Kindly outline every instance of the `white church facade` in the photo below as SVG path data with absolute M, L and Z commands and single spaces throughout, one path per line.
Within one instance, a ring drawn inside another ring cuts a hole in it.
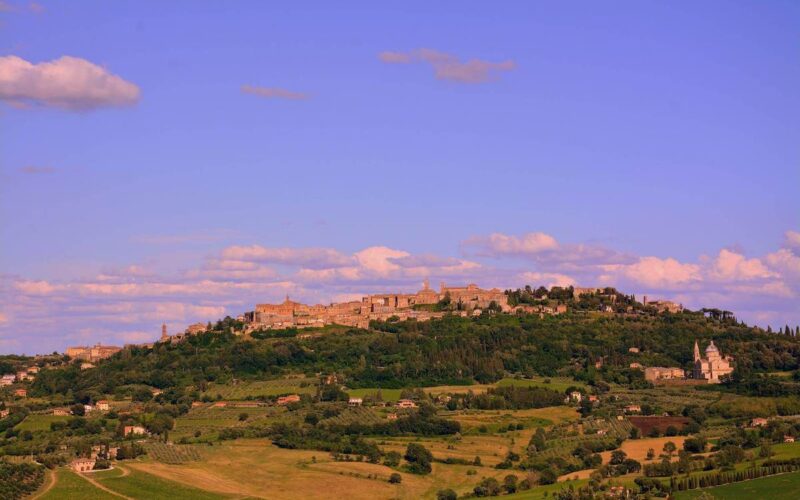
M 717 347 L 711 342 L 705 351 L 705 357 L 701 357 L 698 343 L 696 341 L 694 347 L 694 361 L 693 378 L 698 379 L 705 379 L 708 383 L 712 383 L 716 384 L 721 382 L 721 378 L 728 376 L 732 373 L 734 369 L 732 365 L 733 358 L 728 356 L 723 356 Z

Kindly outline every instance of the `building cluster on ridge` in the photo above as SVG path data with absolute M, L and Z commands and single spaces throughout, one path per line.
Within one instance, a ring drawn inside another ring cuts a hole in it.
M 242 318 L 250 330 L 318 327 L 333 324 L 366 328 L 371 320 L 384 320 L 395 318 L 401 320 L 414 319 L 421 321 L 442 317 L 446 312 L 434 310 L 434 306 L 445 300 L 457 307 L 455 312 L 464 316 L 479 314 L 485 309 L 495 307 L 504 312 L 512 312 L 505 292 L 497 288 L 486 290 L 472 284 L 462 287 L 449 287 L 442 283 L 438 292 L 430 288 L 426 280 L 423 289 L 413 294 L 379 294 L 364 296 L 361 300 L 327 305 L 308 305 L 292 301 L 287 296 L 285 302 L 278 304 L 257 304 L 255 310 L 244 314 Z

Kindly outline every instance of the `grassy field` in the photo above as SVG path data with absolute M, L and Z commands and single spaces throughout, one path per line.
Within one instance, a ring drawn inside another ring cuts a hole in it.
M 116 492 L 129 497 L 140 499 L 168 498 L 172 500 L 215 500 L 231 497 L 226 495 L 209 492 L 171 481 L 143 472 L 135 470 L 124 476 L 119 474 L 108 477 L 98 476 L 94 478 L 103 485 Z
M 316 391 L 317 380 L 312 378 L 287 378 L 283 379 L 262 381 L 241 381 L 234 385 L 218 385 L 212 384 L 203 394 L 215 398 L 219 395 L 226 400 L 242 400 L 249 397 L 254 398 L 294 393 L 303 394 L 314 394 Z
M 462 494 L 470 492 L 484 476 L 501 479 L 511 472 L 523 479 L 525 474 L 519 471 L 497 470 L 486 464 L 499 462 L 511 445 L 509 437 L 483 437 L 477 438 L 465 438 L 448 451 L 449 443 L 443 439 L 421 440 L 423 444 L 434 449 L 434 456 L 442 457 L 448 454 L 472 458 L 479 453 L 484 457 L 484 466 L 453 465 L 434 463 L 432 475 L 419 476 L 402 472 L 402 483 L 398 485 L 388 484 L 388 477 L 397 470 L 382 465 L 363 462 L 337 462 L 327 453 L 318 451 L 281 449 L 274 446 L 267 440 L 243 439 L 203 448 L 203 460 L 177 465 L 168 465 L 149 460 L 126 463 L 125 467 L 155 475 L 163 479 L 222 495 L 276 499 L 287 498 L 322 499 L 346 497 L 352 499 L 394 498 L 401 499 L 434 498 L 439 489 L 451 488 Z M 386 444 L 387 449 L 405 449 L 408 440 L 396 439 Z M 520 448 L 526 444 L 527 440 L 517 439 Z M 111 479 L 103 479 L 105 485 L 111 486 Z M 476 470 L 477 474 L 466 474 L 470 470 Z
M 555 378 L 536 377 L 529 379 L 524 379 L 506 378 L 502 379 L 496 383 L 490 384 L 457 385 L 447 386 L 438 386 L 423 388 L 425 392 L 432 395 L 447 394 L 464 394 L 468 392 L 479 393 L 484 393 L 490 388 L 501 386 L 544 387 L 560 392 L 564 391 L 571 386 L 580 387 L 585 387 L 585 384 L 566 378 L 553 377 Z M 550 381 L 548 384 L 546 380 Z
M 384 401 L 396 401 L 400 399 L 401 389 L 390 389 L 368 388 L 363 388 L 359 389 L 350 389 L 347 391 L 350 397 L 364 398 L 366 396 L 374 396 L 379 391 L 381 392 L 381 396 Z
M 506 495 L 498 498 L 513 500 L 538 500 L 552 497 L 554 493 L 567 488 L 571 485 L 576 489 L 588 483 L 588 479 L 580 479 L 582 480 L 571 481 L 564 483 L 564 482 L 543 486 L 538 486 L 529 490 L 520 492 L 510 495 Z
M 96 487 L 75 473 L 67 469 L 59 469 L 55 471 L 56 477 L 56 483 L 49 491 L 39 498 L 41 500 L 118 500 L 119 498 Z
M 679 500 L 698 498 L 704 493 L 710 494 L 717 499 L 745 500 L 761 498 L 768 498 L 776 500 L 783 499 L 795 499 L 800 498 L 800 472 L 794 472 L 710 488 L 700 489 L 676 493 L 675 498 Z
M 26 430 L 33 431 L 49 431 L 51 422 L 63 422 L 69 420 L 70 416 L 41 415 L 37 414 L 32 414 L 27 416 L 24 420 L 15 426 L 15 430 L 22 431 Z

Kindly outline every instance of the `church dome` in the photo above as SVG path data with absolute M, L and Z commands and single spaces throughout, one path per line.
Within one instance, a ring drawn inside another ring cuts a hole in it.
M 718 348 L 714 345 L 713 340 L 706 349 L 705 352 L 707 353 L 716 352 L 714 353 L 719 352 Z

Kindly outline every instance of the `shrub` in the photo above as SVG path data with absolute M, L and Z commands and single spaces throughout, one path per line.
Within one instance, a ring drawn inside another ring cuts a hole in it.
M 402 476 L 398 473 L 392 473 L 389 478 L 388 482 L 392 484 L 397 484 L 401 483 L 402 479 Z

